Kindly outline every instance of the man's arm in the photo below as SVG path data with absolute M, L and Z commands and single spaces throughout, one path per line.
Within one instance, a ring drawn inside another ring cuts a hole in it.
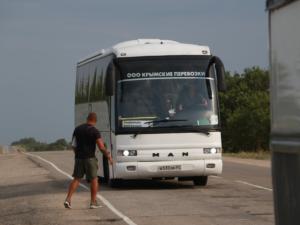
M 77 146 L 77 141 L 75 136 L 74 135 L 73 133 L 72 141 L 71 145 L 74 153 L 75 154 Z
M 106 156 L 108 160 L 111 165 L 113 164 L 113 161 L 111 155 L 107 150 L 105 147 L 105 146 L 101 138 L 98 138 L 96 141 L 96 143 L 98 147 L 98 148 L 103 154 L 104 155 Z

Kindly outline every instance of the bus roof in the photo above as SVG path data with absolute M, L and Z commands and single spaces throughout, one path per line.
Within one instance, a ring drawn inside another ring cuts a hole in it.
M 103 49 L 98 51 L 93 54 L 82 59 L 77 63 L 79 64 L 86 63 L 95 59 L 98 58 L 104 57 L 108 55 L 113 54 L 118 58 L 131 57 L 156 56 L 179 55 L 211 55 L 210 50 L 208 46 L 204 46 L 192 44 L 187 44 L 174 41 L 170 40 L 150 39 L 136 39 L 138 40 L 133 40 L 119 43 L 108 49 Z

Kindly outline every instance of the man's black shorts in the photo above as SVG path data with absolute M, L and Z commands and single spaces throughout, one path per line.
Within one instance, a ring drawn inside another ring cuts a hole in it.
M 75 162 L 73 174 L 72 176 L 75 178 L 80 178 L 80 179 L 84 177 L 84 175 L 86 175 L 86 179 L 89 180 L 91 180 L 97 177 L 98 165 L 98 161 L 96 157 L 92 157 L 94 158 L 80 159 L 75 158 Z

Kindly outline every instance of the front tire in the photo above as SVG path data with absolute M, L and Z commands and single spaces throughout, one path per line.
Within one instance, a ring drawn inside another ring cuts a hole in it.
M 108 161 L 106 157 L 103 157 L 103 167 L 104 179 L 105 183 L 109 183 L 109 165 Z
M 105 179 L 106 182 L 110 187 L 115 188 L 120 187 L 122 184 L 122 180 L 120 179 L 110 179 L 110 175 L 109 164 L 107 158 L 104 158 L 103 161 L 103 167 Z
M 115 188 L 117 188 L 121 186 L 122 184 L 122 180 L 120 179 L 109 179 L 108 183 L 110 187 Z
M 195 186 L 206 186 L 208 181 L 208 176 L 198 176 L 200 177 L 195 177 L 193 178 L 193 182 Z

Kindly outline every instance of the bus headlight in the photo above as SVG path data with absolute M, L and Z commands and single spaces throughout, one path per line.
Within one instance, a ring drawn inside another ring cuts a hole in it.
M 211 148 L 210 151 L 211 154 L 216 154 L 217 152 L 216 148 Z
M 118 156 L 137 156 L 137 150 L 118 150 Z
M 212 154 L 221 153 L 222 149 L 221 151 L 221 148 L 204 148 L 203 151 L 204 154 Z

